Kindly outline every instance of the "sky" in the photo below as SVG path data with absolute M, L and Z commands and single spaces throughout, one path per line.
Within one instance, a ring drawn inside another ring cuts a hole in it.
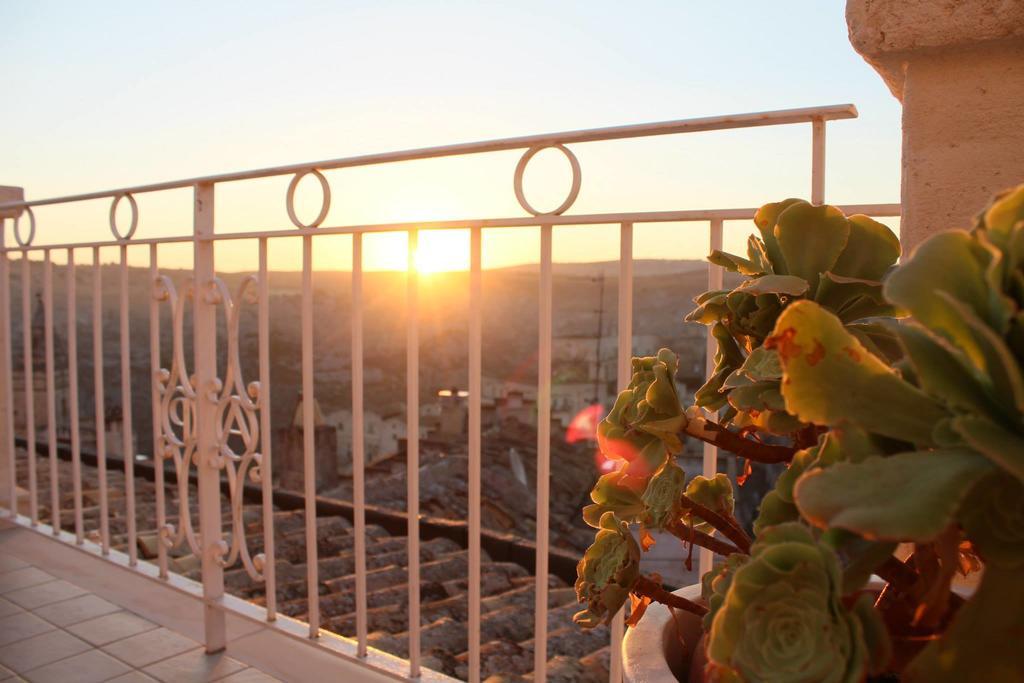
M 898 202 L 900 171 L 900 106 L 848 42 L 843 0 L 568 2 L 427 2 L 281 1 L 137 3 L 0 2 L 0 78 L 9 94 L 0 110 L 0 184 L 22 186 L 33 199 L 314 160 L 554 131 L 851 102 L 859 108 L 860 118 L 828 124 L 826 199 L 832 203 Z M 810 193 L 810 125 L 800 125 L 574 145 L 582 167 L 582 190 L 570 213 L 745 207 Z M 524 216 L 511 187 L 519 152 L 500 153 L 327 172 L 333 199 L 325 225 Z M 217 232 L 291 228 L 284 205 L 289 176 L 217 186 Z M 109 199 L 36 209 L 38 244 L 109 239 Z M 709 250 L 706 223 L 636 227 L 635 258 L 702 258 Z M 191 191 L 139 195 L 139 238 L 191 234 Z M 619 254 L 617 226 L 555 229 L 555 261 L 611 260 Z M 570 180 L 565 161 L 552 151 L 539 154 L 526 173 L 525 193 L 538 208 L 560 204 Z M 536 229 L 485 231 L 484 267 L 535 262 L 540 248 Z M 466 231 L 422 232 L 420 265 L 426 270 L 466 267 L 468 246 Z M 368 235 L 365 250 L 367 269 L 405 268 L 405 234 Z M 345 270 L 352 266 L 348 236 L 315 238 L 314 267 Z M 253 240 L 218 243 L 216 258 L 220 271 L 251 270 L 257 263 Z M 274 239 L 270 267 L 291 270 L 301 267 L 301 239 Z M 319 188 L 307 177 L 298 190 L 297 211 L 307 221 L 319 210 Z M 186 268 L 192 261 L 189 247 L 160 247 L 161 265 Z M 752 223 L 727 223 L 726 246 L 739 251 Z M 148 264 L 148 248 L 129 249 L 132 263 Z M 116 259 L 117 249 L 106 249 L 103 260 Z

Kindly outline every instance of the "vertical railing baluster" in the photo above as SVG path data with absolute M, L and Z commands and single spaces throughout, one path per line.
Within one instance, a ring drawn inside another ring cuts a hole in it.
M 811 198 L 813 204 L 819 205 L 824 203 L 825 173 L 825 144 L 826 122 L 821 118 L 817 118 L 812 121 L 812 187 Z
M 125 478 L 126 523 L 127 527 L 129 566 L 137 565 L 137 539 L 135 499 L 133 429 L 132 424 L 130 334 L 128 244 L 122 243 L 120 247 L 120 297 L 119 301 L 120 327 L 121 410 L 122 414 L 122 453 Z
M 351 286 L 352 308 L 352 347 L 351 351 L 352 375 L 352 444 L 353 490 L 355 549 L 357 655 L 364 658 L 367 654 L 367 607 L 365 498 L 364 386 L 363 289 L 363 242 L 361 233 L 354 233 L 352 237 L 352 282 Z
M 7 487 L 6 493 L 8 509 L 12 517 L 16 518 L 18 514 L 14 422 L 12 377 L 13 373 L 12 365 L 11 306 L 11 293 L 13 289 L 13 276 L 5 240 L 7 220 L 0 216 L 0 291 L 0 355 L 0 402 L 2 402 L 2 413 L 0 417 L 4 426 L 2 441 L 0 446 Z
M 535 624 L 534 643 L 534 681 L 542 682 L 546 680 L 547 651 L 547 622 L 549 543 L 550 450 L 551 406 L 552 305 L 552 225 L 541 225 L 540 283 L 539 290 L 539 350 L 538 359 L 537 432 L 538 436 L 537 459 Z
M 313 361 L 313 326 L 312 237 L 306 234 L 303 238 L 302 307 L 302 413 L 303 435 L 305 518 L 307 572 L 307 608 L 310 638 L 318 638 L 320 624 L 317 534 L 315 444 Z
M 22 319 L 24 387 L 26 426 L 26 448 L 29 492 L 29 515 L 32 527 L 38 525 L 37 474 L 36 467 L 37 463 L 34 384 L 33 369 L 34 363 L 32 337 L 31 268 L 27 250 L 22 252 L 21 272 L 22 276 Z
M 620 227 L 620 245 L 618 291 L 618 321 L 617 387 L 621 389 L 627 386 L 631 379 L 633 311 L 633 223 L 622 223 Z M 609 679 L 611 683 L 622 683 L 622 659 L 621 646 L 624 635 L 625 610 L 621 609 L 611 621 L 610 674 Z
M 473 227 L 470 231 L 470 274 L 469 349 L 468 424 L 469 430 L 468 453 L 468 518 L 469 532 L 468 627 L 469 683 L 480 683 L 481 613 L 481 443 L 482 343 L 482 227 Z
M 413 230 L 408 232 L 407 255 L 407 464 L 408 579 L 409 649 L 410 676 L 414 678 L 420 675 L 420 651 L 421 647 L 420 600 L 419 503 L 419 342 L 418 319 L 418 278 L 416 266 L 416 258 L 418 246 L 418 231 Z
M 99 489 L 101 550 L 104 555 L 109 554 L 110 548 L 109 517 L 109 501 L 107 471 L 107 455 L 105 437 L 105 401 L 102 302 L 102 271 L 100 247 L 93 247 L 94 276 L 93 281 L 93 347 L 95 410 L 95 435 Z
M 74 249 L 70 247 L 67 251 L 67 339 L 68 355 L 70 434 L 71 444 L 74 523 L 76 542 L 79 546 L 84 543 L 84 530 L 80 432 L 78 363 L 77 328 L 77 274 Z
M 43 286 L 44 328 L 45 381 L 47 420 L 47 440 L 49 463 L 50 489 L 50 522 L 54 536 L 60 534 L 60 508 L 59 475 L 56 438 L 56 402 L 53 324 L 53 267 L 50 249 L 44 249 Z
M 258 317 L 260 396 L 260 449 L 261 458 L 260 465 L 264 546 L 264 567 L 265 601 L 267 622 L 276 620 L 276 559 L 274 543 L 273 485 L 271 455 L 272 446 L 270 386 L 269 335 L 269 315 L 268 239 L 264 237 L 259 240 L 259 275 L 258 288 L 259 308 Z
M 703 450 L 702 475 L 709 478 L 714 477 L 718 469 L 718 448 L 708 443 L 703 443 Z M 713 218 L 710 223 L 709 244 L 710 252 L 723 249 L 723 218 Z M 707 284 L 708 290 L 720 290 L 723 286 L 724 270 L 719 266 L 708 263 L 707 268 Z M 715 362 L 714 358 L 717 348 L 716 342 L 708 329 L 706 347 L 705 377 L 710 377 L 714 371 Z M 713 560 L 713 552 L 705 548 L 701 548 L 699 556 L 699 572 L 701 576 L 712 568 Z M 712 414 L 712 418 L 717 418 L 717 412 Z
M 217 343 L 216 306 L 209 296 L 215 276 L 214 243 L 211 239 L 215 231 L 215 203 L 214 184 L 199 183 L 195 186 L 194 209 L 194 283 L 193 346 L 196 386 L 196 433 L 198 496 L 204 611 L 205 647 L 206 653 L 215 653 L 226 648 L 226 614 L 219 604 L 224 594 L 223 568 L 220 563 L 221 555 L 222 518 L 220 485 L 221 469 L 217 466 L 218 444 L 216 423 Z
M 161 404 L 159 374 L 161 366 L 160 337 L 160 307 L 154 291 L 159 274 L 158 267 L 158 245 L 154 243 L 150 245 L 149 280 L 150 302 L 149 313 L 151 385 L 152 437 L 153 441 L 152 454 L 155 493 L 158 565 L 160 578 L 168 578 L 168 563 L 167 550 L 161 534 L 166 524 L 164 470 L 164 458 L 160 448 L 161 436 Z

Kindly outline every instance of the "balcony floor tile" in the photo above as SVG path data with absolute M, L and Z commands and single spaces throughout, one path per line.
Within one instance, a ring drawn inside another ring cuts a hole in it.
M 44 606 L 33 610 L 36 615 L 59 627 L 66 627 L 90 619 L 120 611 L 120 607 L 93 594 L 86 594 L 78 597 Z M 0 608 L 0 615 L 2 615 L 2 608 Z
M 6 572 L 27 567 L 30 565 L 19 558 L 12 555 L 6 554 L 4 555 L 0 555 L 0 572 Z
M 34 610 L 39 607 L 80 596 L 88 592 L 73 584 L 63 580 L 57 580 L 39 584 L 7 593 L 6 599 L 26 609 Z
M 4 598 L 0 598 L 0 618 L 12 615 L 23 611 L 23 609 Z
M 16 672 L 22 673 L 91 649 L 89 644 L 64 631 L 55 630 L 13 643 L 0 649 L 0 664 Z
M 101 649 L 133 667 L 140 668 L 199 647 L 199 643 L 166 628 L 159 628 L 110 643 Z
M 148 674 L 165 683 L 205 683 L 219 679 L 243 669 L 245 666 L 223 653 L 207 655 L 201 647 L 163 661 L 142 669 Z
M 32 683 L 67 683 L 72 680 L 78 683 L 100 683 L 130 671 L 129 667 L 106 654 L 97 650 L 90 650 L 83 653 L 34 669 L 23 674 L 26 679 Z
M 9 571 L 0 574 L 0 593 L 7 593 L 31 586 L 55 580 L 55 577 L 46 572 L 34 567 L 29 566 Z
M 69 631 L 95 645 L 100 646 L 157 628 L 157 625 L 134 614 L 124 611 L 120 611 L 78 623 L 68 627 Z
M 28 612 L 22 612 L 0 619 L 0 646 L 23 640 L 55 629 L 52 625 Z

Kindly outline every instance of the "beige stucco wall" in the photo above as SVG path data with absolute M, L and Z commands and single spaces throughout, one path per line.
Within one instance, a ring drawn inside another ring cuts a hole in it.
M 996 191 L 1024 182 L 1024 0 L 847 0 L 847 18 L 852 46 L 877 70 L 895 96 L 903 102 L 902 237 L 906 248 L 911 249 L 928 235 L 946 229 L 971 226 L 974 216 Z

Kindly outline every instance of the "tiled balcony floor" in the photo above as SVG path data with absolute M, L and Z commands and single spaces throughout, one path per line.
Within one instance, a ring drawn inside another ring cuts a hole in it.
M 0 558 L 0 681 L 26 680 L 35 683 L 99 683 L 103 681 L 185 683 L 215 681 L 227 683 L 261 683 L 279 680 L 223 654 L 207 655 L 200 643 L 175 631 L 159 625 L 10 554 L 2 554 Z

